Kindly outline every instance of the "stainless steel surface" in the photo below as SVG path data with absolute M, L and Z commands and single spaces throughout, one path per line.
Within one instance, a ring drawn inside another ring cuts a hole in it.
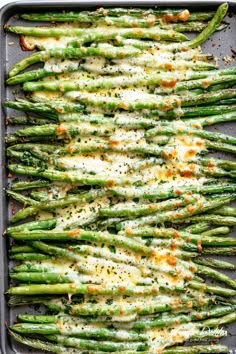
M 215 10 L 222 1 L 199 1 L 195 0 L 189 1 L 169 1 L 161 0 L 157 2 L 141 0 L 131 1 L 124 0 L 116 1 L 93 1 L 89 0 L 85 1 L 58 1 L 55 2 L 43 1 L 38 2 L 22 1 L 11 3 L 2 8 L 0 17 L 1 27 L 1 51 L 0 55 L 1 61 L 1 82 L 0 91 L 2 103 L 7 99 L 12 99 L 14 88 L 5 87 L 4 81 L 8 70 L 13 64 L 22 58 L 29 55 L 29 52 L 23 52 L 19 45 L 19 40 L 17 36 L 9 33 L 4 33 L 3 25 L 9 23 L 18 24 L 23 22 L 19 20 L 14 16 L 21 12 L 46 11 L 50 9 L 60 10 L 67 9 L 74 9 L 79 10 L 109 6 L 115 6 L 152 7 L 156 5 L 163 7 L 185 7 L 196 10 L 200 10 L 204 7 L 210 10 Z M 0 342 L 0 348 L 3 354 L 10 354 L 17 353 L 22 354 L 35 353 L 41 353 L 16 343 L 12 344 L 7 336 L 6 325 L 13 323 L 17 314 L 25 312 L 27 308 L 13 309 L 9 309 L 4 294 L 9 285 L 8 273 L 10 264 L 7 255 L 7 249 L 9 241 L 6 237 L 0 238 Z M 225 66 L 224 59 L 225 56 L 233 57 L 231 49 L 236 49 L 236 2 L 230 1 L 230 15 L 226 19 L 229 24 L 228 28 L 221 32 L 217 32 L 207 41 L 202 46 L 204 52 L 212 53 L 218 57 L 220 67 Z M 11 210 L 3 190 L 7 185 L 7 173 L 5 168 L 4 135 L 10 132 L 11 128 L 5 127 L 5 117 L 14 111 L 1 108 L 1 117 L 0 134 L 2 143 L 0 149 L 0 186 L 1 190 L 0 197 L 0 233 L 2 234 L 7 226 Z M 236 326 L 235 324 L 228 327 L 228 337 L 220 341 L 226 344 L 232 349 L 231 354 L 236 354 Z M 232 134 L 232 130 L 235 129 L 235 124 L 228 123 L 226 124 L 217 125 L 217 130 Z M 236 65 L 236 59 L 234 58 L 229 65 Z M 18 116 L 21 112 L 13 112 Z M 29 311 L 36 312 L 32 307 Z M 15 45 L 9 45 L 12 41 Z M 225 156 L 222 154 L 216 154 L 219 156 Z M 211 130 L 216 130 L 213 126 Z M 228 154 L 226 158 L 231 158 Z

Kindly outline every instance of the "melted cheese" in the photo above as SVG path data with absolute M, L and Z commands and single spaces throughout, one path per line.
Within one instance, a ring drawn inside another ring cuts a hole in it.
M 90 136 L 91 124 L 84 122 L 72 123 L 84 132 L 63 145 L 67 149 L 76 144 L 86 145 L 99 141 L 112 145 L 114 150 L 102 152 L 96 150 L 89 153 L 67 153 L 56 157 L 56 166 L 80 175 L 89 174 L 96 176 L 138 178 L 143 187 L 132 185 L 126 190 L 128 196 L 125 202 L 128 210 L 137 202 L 149 204 L 149 200 L 132 201 L 133 193 L 142 195 L 142 191 L 154 191 L 158 188 L 177 188 L 181 186 L 200 185 L 207 180 L 201 173 L 200 167 L 191 161 L 206 149 L 204 140 L 188 135 L 171 136 L 168 142 L 162 147 L 163 151 L 157 163 L 143 164 L 139 162 L 145 160 L 145 155 L 127 151 L 127 148 L 141 148 L 149 145 L 158 146 L 158 138 L 146 141 L 144 129 L 131 129 L 125 125 L 134 118 L 138 118 L 145 114 L 149 114 L 150 110 L 143 110 L 136 113 L 113 111 L 91 105 L 87 107 L 87 111 L 93 113 L 98 112 L 120 120 L 122 127 L 115 126 L 113 131 L 105 137 Z M 149 41 L 149 47 L 136 57 L 109 60 L 104 58 L 90 57 L 79 60 L 60 60 L 52 59 L 46 62 L 44 67 L 46 71 L 58 73 L 57 78 L 72 82 L 76 80 L 96 80 L 104 77 L 120 77 L 116 87 L 109 89 L 98 89 L 92 94 L 88 90 L 72 91 L 65 94 L 58 92 L 35 92 L 32 98 L 47 100 L 59 99 L 64 102 L 75 102 L 78 94 L 94 100 L 115 99 L 130 103 L 143 101 L 150 102 L 160 102 L 165 97 L 178 100 L 178 96 L 168 94 L 168 88 L 152 86 L 133 86 L 129 83 L 126 87 L 122 87 L 128 76 L 137 75 L 156 74 L 157 70 L 168 76 L 172 75 L 178 82 L 189 78 L 198 62 L 199 49 L 186 49 L 183 44 L 175 43 L 162 44 Z M 54 261 L 44 261 L 37 263 L 56 271 L 60 274 L 69 274 L 75 284 L 86 282 L 98 283 L 104 286 L 136 286 L 142 284 L 152 284 L 157 287 L 168 287 L 172 289 L 185 286 L 187 280 L 192 278 L 196 270 L 194 264 L 181 258 L 181 240 L 175 240 L 174 248 L 170 241 L 163 248 L 157 238 L 151 245 L 152 254 L 148 257 L 144 257 L 139 253 L 120 247 L 84 242 L 80 245 L 81 249 L 75 248 L 70 250 L 75 255 L 73 261 L 60 258 Z M 121 199 L 110 196 L 99 198 L 90 203 L 82 202 L 53 210 L 53 215 L 57 219 L 57 229 L 76 228 L 84 226 L 101 230 L 103 226 L 95 223 L 99 217 L 99 210 L 125 201 Z M 84 302 L 91 305 L 98 302 L 101 307 L 109 304 L 127 308 L 147 306 L 151 307 L 155 304 L 179 304 L 179 296 L 170 291 L 156 295 L 138 296 L 97 296 L 89 294 L 84 295 Z M 185 341 L 198 332 L 197 326 L 193 323 L 145 330 L 151 353 L 160 354 L 165 347 Z M 76 38 L 62 37 L 59 42 L 56 38 L 39 38 L 26 36 L 25 40 L 32 46 L 42 47 L 46 49 L 59 48 L 66 48 L 69 42 Z M 57 322 L 63 334 L 71 333 L 74 325 L 89 331 L 100 327 L 100 323 L 85 324 L 81 318 L 73 320 L 73 325 Z M 121 313 L 112 317 L 115 327 L 122 330 L 130 327 L 130 321 L 135 320 L 138 313 L 125 314 Z M 61 198 L 66 196 L 68 191 L 75 186 L 64 183 L 55 183 L 55 193 L 49 193 L 49 200 L 54 198 L 56 194 Z M 120 41 L 126 45 L 140 45 L 139 40 L 121 38 Z M 180 129 L 186 125 L 180 120 L 171 126 Z M 52 215 L 42 211 L 37 218 L 46 219 Z M 94 129 L 109 130 L 112 126 L 103 124 L 102 128 L 94 125 Z M 111 48 L 111 44 L 99 43 L 98 47 L 102 49 Z M 188 293 L 197 298 L 201 293 L 189 289 Z M 181 117 L 182 113 L 181 106 L 174 110 L 176 116 Z M 99 31 L 105 31 L 112 27 L 106 26 L 98 26 Z M 145 245 L 147 241 L 138 237 L 133 239 Z M 82 265 L 90 274 L 80 274 Z M 66 120 L 70 116 L 65 114 L 58 117 Z M 77 353 L 78 350 L 69 349 L 68 353 Z M 137 164 L 141 167 L 137 170 L 131 168 Z M 43 80 L 51 80 L 55 77 L 47 77 Z M 180 311 L 177 305 L 173 313 Z M 178 53 L 171 53 L 174 47 Z M 164 110 L 159 116 L 165 116 Z M 123 151 L 116 151 L 117 146 Z M 111 226 L 116 227 L 115 220 Z M 54 169 L 52 164 L 48 169 Z M 149 319 L 149 315 L 142 317 Z M 152 119 L 159 120 L 158 116 Z

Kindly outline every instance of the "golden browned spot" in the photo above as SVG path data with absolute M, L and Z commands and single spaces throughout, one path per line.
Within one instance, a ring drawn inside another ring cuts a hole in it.
M 190 196 L 189 195 L 185 195 L 184 197 L 184 201 L 187 202 L 191 201 L 190 200 Z
M 192 178 L 193 177 L 193 173 L 192 172 L 188 170 L 183 170 L 185 171 L 182 171 L 181 175 L 186 178 Z
M 188 204 L 187 209 L 190 213 L 193 213 L 195 211 L 195 207 L 191 205 L 189 205 Z
M 124 109 L 125 110 L 129 109 L 128 108 L 127 104 L 125 102 L 121 102 L 120 105 L 120 107 Z
M 62 320 L 58 320 L 57 325 L 59 329 L 63 329 L 63 324 Z
M 63 176 L 64 176 L 65 179 L 69 178 L 69 173 L 67 172 L 65 172 Z
M 178 231 L 174 229 L 173 232 L 173 237 L 176 239 L 180 239 L 181 238 Z
M 172 171 L 168 170 L 165 172 L 165 177 L 168 178 L 172 177 L 173 175 L 174 177 L 174 173 Z
M 192 273 L 193 272 L 196 270 L 196 267 L 192 266 L 190 266 L 189 269 Z
M 182 21 L 185 22 L 187 21 L 190 15 L 189 11 L 187 10 L 185 10 L 183 11 L 177 15 L 177 18 Z
M 173 340 L 180 343 L 184 340 L 184 336 L 180 334 L 177 333 L 177 334 L 173 336 Z
M 81 233 L 81 229 L 76 229 L 78 230 L 69 231 L 67 234 L 69 235 L 67 236 L 74 237 L 80 234 Z
M 74 284 L 69 284 L 69 288 L 71 289 L 75 289 L 76 287 L 76 285 Z
M 173 251 L 177 249 L 178 248 L 175 241 L 173 240 L 172 239 L 170 246 L 170 250 Z
M 67 133 L 67 131 L 68 131 L 66 127 L 62 125 L 58 125 L 60 126 L 57 126 L 56 130 L 56 134 L 60 135 L 61 134 Z
M 163 68 L 170 71 L 173 70 L 173 64 L 169 63 L 165 63 L 164 65 L 163 63 Z
M 174 149 L 170 152 L 165 152 L 165 150 L 162 154 L 163 157 L 167 159 L 168 158 L 176 158 L 178 154 L 177 150 L 175 149 Z
M 196 313 L 195 316 L 197 319 L 201 319 L 202 317 L 203 316 L 199 313 Z
M 177 195 L 181 195 L 182 194 L 181 190 L 176 189 L 175 191 L 174 189 L 174 194 Z
M 167 22 L 175 22 L 176 21 L 176 17 L 174 15 L 170 14 L 167 14 L 163 16 L 164 21 Z
M 124 292 L 126 289 L 126 287 L 124 286 L 119 286 L 119 288 L 120 292 Z
M 155 287 L 153 288 L 152 289 L 152 294 L 158 294 L 159 292 L 159 290 Z
M 151 26 L 152 25 L 154 25 L 156 20 L 156 16 L 152 14 L 150 14 L 147 19 L 147 24 Z
M 200 200 L 198 200 L 197 205 L 198 203 L 198 208 L 201 209 L 203 208 L 203 202 Z
M 167 111 L 172 109 L 173 107 L 172 103 L 168 103 L 163 105 L 161 110 L 163 111 Z
M 205 88 L 206 88 L 210 85 L 211 81 L 212 80 L 206 79 L 201 81 L 203 82 L 202 83 Z
M 175 99 L 177 106 L 177 107 L 181 107 L 181 99 L 177 98 L 176 97 L 176 101 Z
M 190 149 L 186 151 L 184 155 L 184 158 L 187 159 L 188 159 L 196 155 L 196 150 L 192 149 Z
M 115 140 L 109 140 L 109 145 L 113 146 L 117 146 L 121 143 L 119 141 Z
M 133 32 L 137 35 L 142 35 L 143 31 L 140 29 L 138 29 Z
M 171 306 L 177 308 L 175 307 L 179 307 L 182 303 L 182 300 L 180 298 L 173 300 L 170 304 Z
M 215 163 L 214 162 L 210 160 L 209 162 L 208 160 L 207 166 L 210 168 L 216 167 Z
M 173 255 L 168 255 L 166 258 L 167 265 L 168 264 L 171 266 L 176 266 L 177 262 L 176 257 L 172 256 Z
M 189 169 L 193 171 L 196 169 L 196 165 L 194 163 L 190 163 L 189 165 Z
M 200 123 L 194 122 L 193 124 L 192 122 L 192 127 L 196 129 L 201 129 L 202 128 Z
M 89 292 L 95 292 L 96 293 L 98 289 L 99 288 L 94 285 L 88 285 L 87 288 Z
M 193 304 L 193 302 L 191 301 L 187 301 L 186 304 L 187 307 L 192 308 Z
M 107 183 L 108 187 L 113 187 L 114 185 L 114 180 L 108 180 Z
M 121 316 L 124 315 L 124 309 L 123 311 L 122 307 L 119 308 L 119 313 Z
M 55 107 L 56 111 L 60 113 L 63 113 L 64 111 L 62 107 Z
M 148 204 L 148 209 L 153 210 L 155 210 L 156 207 L 155 204 L 150 204 L 149 206 Z
M 197 240 L 197 247 L 198 251 L 202 251 L 202 249 L 201 240 Z
M 71 154 L 73 151 L 73 146 L 68 146 L 67 151 Z
M 177 79 L 175 78 L 168 80 L 161 80 L 161 86 L 165 88 L 174 88 L 177 82 Z
M 133 233 L 134 232 L 130 229 L 126 229 L 125 232 L 127 235 L 132 235 Z
M 203 142 L 201 141 L 197 141 L 196 144 L 198 147 L 202 147 L 203 146 Z

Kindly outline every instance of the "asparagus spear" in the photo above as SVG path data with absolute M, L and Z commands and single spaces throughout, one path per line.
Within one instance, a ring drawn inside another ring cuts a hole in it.
M 226 3 L 222 3 L 218 8 L 213 17 L 206 28 L 195 38 L 189 42 L 188 46 L 192 48 L 194 48 L 198 46 L 203 43 L 206 39 L 210 37 L 211 34 L 215 32 L 216 29 L 221 22 L 225 16 L 228 10 L 228 4 Z
M 132 329 L 145 330 L 145 329 L 158 327 L 169 326 L 177 322 L 180 324 L 181 323 L 187 323 L 189 322 L 202 320 L 209 317 L 220 317 L 226 315 L 230 313 L 231 314 L 234 310 L 234 306 L 215 306 L 214 308 L 201 311 L 202 310 L 198 311 L 190 312 L 190 313 L 186 315 L 182 314 L 178 315 L 175 314 L 166 316 L 166 315 L 161 316 L 153 320 L 138 320 L 133 324 Z M 197 321 L 197 326 L 202 326 L 202 322 L 198 323 Z
M 78 91 L 71 91 L 66 93 L 65 97 L 78 102 L 87 106 L 93 106 L 111 110 L 121 109 L 130 111 L 147 109 L 152 110 L 157 110 L 159 113 L 171 111 L 179 107 L 185 107 L 198 105 L 203 104 L 216 102 L 221 99 L 235 97 L 236 95 L 236 90 L 232 89 L 227 89 L 222 91 L 214 92 L 210 92 L 204 93 L 200 95 L 187 95 L 178 97 L 174 96 L 164 97 L 158 97 L 155 95 L 151 94 L 146 98 L 139 99 L 133 100 L 128 98 L 124 99 L 115 97 L 104 96 L 96 94 L 90 93 L 85 93 Z
M 194 260 L 195 263 L 202 265 L 209 266 L 209 267 L 225 269 L 234 270 L 236 267 L 234 264 L 224 261 L 216 259 L 209 258 L 197 257 Z
M 37 349 L 44 350 L 56 353 L 61 353 L 66 351 L 68 349 L 64 347 L 63 346 L 48 342 L 37 339 L 34 338 L 34 339 L 29 338 L 20 336 L 20 335 L 10 330 L 9 329 L 9 333 L 12 338 L 17 341 L 21 343 Z
M 212 132 L 199 129 L 190 128 L 185 126 L 180 127 L 176 126 L 168 127 L 170 126 L 163 126 L 159 125 L 161 126 L 148 130 L 146 133 L 146 137 L 151 138 L 157 135 L 173 135 L 182 134 L 191 135 L 211 140 L 218 142 L 223 142 L 232 144 L 236 144 L 236 139 L 232 136 L 225 134 L 216 132 Z
M 137 229 L 128 228 L 123 231 L 118 232 L 122 235 L 124 234 L 130 237 L 143 237 L 154 238 L 151 244 L 156 246 L 158 243 L 162 244 L 162 239 L 173 239 L 173 237 L 177 241 L 182 239 L 186 241 L 187 245 L 189 243 L 191 248 L 191 243 L 198 244 L 198 251 L 201 251 L 201 246 L 209 246 L 207 247 L 217 246 L 221 245 L 222 247 L 229 246 L 234 246 L 235 242 L 236 242 L 234 238 L 222 237 L 204 236 L 195 234 L 191 234 L 188 232 L 174 229 L 166 228 L 140 227 L 142 228 L 135 228 Z
M 7 290 L 7 294 L 12 295 L 24 295 L 53 294 L 79 294 L 102 295 L 114 295 L 112 296 L 121 295 L 136 296 L 156 294 L 160 291 L 165 290 L 170 292 L 170 287 L 148 286 L 137 286 L 131 287 L 122 285 L 112 286 L 96 285 L 92 285 L 69 283 L 65 283 L 63 284 L 47 284 L 41 285 L 35 284 L 12 287 Z M 234 296 L 236 293 L 234 290 L 221 288 L 215 290 L 221 295 L 224 294 L 223 296 Z M 175 287 L 173 291 L 183 291 L 183 288 L 179 287 Z M 199 288 L 201 284 L 193 283 Z M 206 291 L 210 288 L 206 287 Z M 212 292 L 215 289 L 211 289 Z
M 21 253 L 25 252 L 25 253 L 29 252 L 33 252 L 36 250 L 32 247 L 27 245 L 13 245 L 10 249 L 10 254 L 19 253 Z
M 10 273 L 10 278 L 18 281 L 31 284 L 31 283 L 48 284 L 62 283 L 71 282 L 76 281 L 74 282 L 87 283 L 100 284 L 101 282 L 102 281 L 98 278 L 100 277 L 92 276 L 76 275 L 73 273 L 69 273 L 69 272 L 62 274 L 58 274 L 58 272 L 48 272 L 44 273 L 36 272 L 19 272 L 15 273 Z
M 46 188 L 50 186 L 51 184 L 49 181 L 45 180 L 34 180 L 32 181 L 21 181 L 14 183 L 11 185 L 11 189 L 14 191 L 19 191 L 36 188 Z
M 209 230 L 201 233 L 203 236 L 210 236 L 221 235 L 225 235 L 229 234 L 230 230 L 230 228 L 226 226 L 221 226 L 223 227 L 219 227 L 212 229 Z
M 119 87 L 134 86 L 160 85 L 161 89 L 167 87 L 169 92 L 169 87 L 177 92 L 183 90 L 191 89 L 197 87 L 201 87 L 205 88 L 211 85 L 215 85 L 218 83 L 236 82 L 235 69 L 224 69 L 214 72 L 208 72 L 202 71 L 198 73 L 189 74 L 185 75 L 181 74 L 155 74 L 149 75 L 144 73 L 139 75 L 108 77 L 97 78 L 96 80 L 92 79 L 82 80 L 74 80 L 71 82 L 67 80 L 57 80 L 30 82 L 24 83 L 23 88 L 26 91 L 41 91 L 45 90 L 50 91 L 58 91 L 63 92 L 79 90 L 94 91 Z M 197 80 L 191 80 L 191 79 L 200 78 Z M 181 82 L 184 80 L 189 80 L 187 81 Z
M 20 253 L 12 254 L 10 257 L 11 259 L 19 261 L 37 261 L 48 260 L 52 258 L 48 255 L 39 253 L 29 252 L 22 252 L 24 253 Z
M 79 349 L 85 349 L 98 351 L 100 350 L 104 352 L 105 351 L 116 351 L 121 352 L 127 350 L 140 351 L 148 349 L 148 345 L 146 343 L 138 342 L 131 342 L 127 343 L 107 341 L 99 341 L 91 340 L 79 339 L 75 337 L 69 337 L 58 335 L 47 335 L 46 337 L 50 340 L 66 346 L 73 347 Z
M 10 234 L 12 233 L 10 232 L 25 231 L 39 230 L 46 229 L 53 229 L 56 227 L 57 221 L 55 218 L 50 218 L 52 219 L 35 220 L 37 221 L 28 222 L 17 226 L 7 228 L 7 232 Z
M 194 354 L 199 353 L 197 354 L 204 353 L 228 353 L 228 347 L 221 345 L 212 345 L 202 346 L 196 345 L 198 346 L 178 347 L 174 347 L 168 348 L 163 350 L 163 354 Z M 30 338 L 24 337 L 10 330 L 9 331 L 12 338 L 19 342 L 35 348 L 58 353 L 68 352 L 68 348 L 61 345 L 45 341 L 32 339 Z M 70 353 L 78 353 L 77 349 L 70 348 Z M 127 354 L 134 354 L 134 351 L 127 351 Z M 102 353 L 97 351 L 90 353 L 93 353 Z
M 198 270 L 196 271 L 200 274 L 202 274 L 212 278 L 218 281 L 223 282 L 228 285 L 234 289 L 236 289 L 236 281 L 235 281 L 229 277 L 224 274 L 217 271 L 206 266 L 198 265 Z
M 143 187 L 144 186 L 139 187 L 131 188 L 133 187 L 128 188 L 120 187 L 110 188 L 110 189 L 114 195 L 126 198 L 134 198 L 155 199 L 166 199 L 172 197 L 179 197 L 180 195 L 188 193 L 211 194 L 228 192 L 232 192 L 236 191 L 236 186 L 233 184 L 220 183 L 222 184 L 206 185 L 198 185 L 185 186 L 173 188 Z M 208 220 L 203 220 L 206 221 Z
M 124 236 L 116 237 L 116 235 L 111 234 L 107 233 L 88 231 L 81 229 L 78 229 L 69 231 L 51 230 L 45 230 L 23 231 L 11 232 L 11 236 L 15 239 L 33 241 L 46 239 L 55 240 L 60 240 L 64 241 L 69 240 L 82 240 L 90 242 L 101 243 L 122 247 L 144 255 L 150 255 L 153 251 L 148 247 L 146 247 L 137 241 L 136 241 Z M 36 245 L 39 243 L 33 243 Z
M 12 164 L 8 166 L 8 167 L 11 172 L 19 174 L 24 174 L 34 176 L 41 177 L 49 179 L 53 181 L 61 181 L 82 185 L 98 185 L 102 186 L 107 187 L 111 186 L 115 184 L 130 184 L 138 182 L 139 179 L 136 178 L 132 180 L 125 178 L 114 178 L 114 176 L 111 180 L 108 176 L 102 175 L 96 176 L 92 176 L 89 174 L 78 174 L 77 172 L 69 171 L 63 172 L 55 170 L 46 169 L 45 171 L 40 168 L 36 168 L 27 166 Z
M 210 227 L 210 223 L 204 222 L 200 222 L 202 223 L 196 223 L 180 229 L 182 232 L 182 230 L 186 232 L 188 232 L 192 234 L 201 234 L 206 231 Z
M 90 56 L 96 56 L 105 57 L 110 59 L 119 58 L 123 58 L 139 54 L 140 52 L 139 50 L 132 47 L 127 48 L 127 47 L 122 48 L 114 47 L 107 47 L 106 49 L 102 48 L 84 47 L 78 48 L 54 49 L 52 49 L 35 53 L 30 56 L 23 59 L 17 63 L 12 66 L 8 73 L 9 77 L 13 77 L 23 70 L 29 66 L 39 62 L 44 62 L 51 58 L 62 59 L 75 59 L 82 58 Z M 63 29 L 63 34 L 66 31 Z
M 227 206 L 223 206 L 218 208 L 217 208 L 214 210 L 210 212 L 214 214 L 215 214 L 215 213 L 220 215 L 227 216 L 234 216 L 235 218 L 236 214 L 236 208 L 234 207 Z
M 178 347 L 180 346 L 168 348 L 164 349 L 163 354 L 186 354 L 205 353 L 228 353 L 229 351 L 228 347 L 223 345 L 214 345 L 210 344 L 212 345 L 202 345 L 192 346 Z
M 143 216 L 156 213 L 156 212 L 172 210 L 198 200 L 200 196 L 196 195 L 191 196 L 189 195 L 184 195 L 183 197 L 179 198 L 170 199 L 157 203 L 148 204 L 124 203 L 117 204 L 108 208 L 101 208 L 99 212 L 102 217 L 125 217 L 129 218 Z
M 234 217 L 227 216 L 229 217 L 227 217 L 215 214 L 211 215 L 212 214 L 207 214 L 203 215 L 197 215 L 192 217 L 190 221 L 190 219 L 186 219 L 183 221 L 187 223 L 192 222 L 198 222 L 205 221 L 209 222 L 213 224 L 220 225 L 232 226 L 236 225 L 236 218 Z M 173 221 L 176 222 L 180 222 L 178 221 Z
M 15 223 L 21 220 L 30 216 L 36 215 L 42 210 L 54 211 L 57 208 L 62 207 L 73 204 L 79 203 L 90 202 L 98 198 L 103 196 L 107 193 L 106 192 L 102 190 L 91 190 L 91 191 L 75 195 L 66 196 L 65 198 L 60 198 L 56 200 L 50 200 L 39 202 L 38 201 L 36 205 L 19 210 L 12 218 L 11 222 Z M 8 229 L 8 232 L 11 233 L 11 229 Z
M 87 29 L 86 28 L 66 27 L 35 27 L 13 26 L 6 26 L 5 29 L 9 32 L 18 34 L 34 36 L 41 37 L 59 37 L 63 36 L 70 37 L 77 37 L 76 42 L 81 45 L 90 42 L 99 41 L 103 41 L 116 38 L 118 36 L 126 38 L 145 38 L 157 40 L 174 41 L 180 42 L 189 40 L 186 36 L 173 30 L 164 30 L 159 27 L 144 28 L 140 28 L 138 32 L 137 29 L 131 28 L 116 28 L 107 30 L 101 34 L 99 30 L 95 28 L 91 28 Z
M 26 20 L 33 21 L 52 21 L 65 22 L 69 21 L 84 22 L 92 22 L 98 18 L 103 18 L 107 16 L 114 16 L 118 18 L 121 16 L 132 16 L 135 18 L 144 18 L 150 15 L 154 15 L 158 18 L 162 18 L 162 20 L 167 22 L 188 21 L 205 21 L 211 19 L 214 15 L 215 11 L 199 12 L 193 12 L 189 13 L 189 10 L 185 9 L 171 9 L 153 8 L 149 9 L 127 8 L 100 8 L 95 11 L 67 12 L 58 12 L 38 13 L 22 14 L 21 17 Z
M 183 311 L 190 308 L 207 306 L 209 304 L 214 301 L 202 298 L 198 300 L 186 297 L 183 298 L 183 302 L 180 304 L 174 301 L 175 300 L 170 300 L 166 303 L 163 302 L 163 298 L 161 296 L 157 296 L 155 301 L 149 301 L 145 304 L 143 302 L 142 306 L 135 303 L 135 301 L 131 304 L 118 304 L 108 305 L 90 304 L 92 303 L 84 304 L 74 304 L 67 306 L 64 310 L 68 312 L 72 316 L 78 316 L 80 322 L 82 316 L 125 316 L 133 314 L 145 315 L 149 315 L 157 313 L 170 312 L 178 309 Z M 131 327 L 130 325 L 131 329 L 141 329 L 141 327 L 145 322 L 145 320 L 138 320 L 141 324 L 136 326 L 136 321 Z M 55 322 L 59 321 L 58 316 L 54 316 L 53 320 L 50 316 L 50 322 Z M 25 317 L 29 318 L 28 319 L 28 323 L 31 318 L 29 315 L 24 315 L 20 317 L 24 322 Z M 34 316 L 34 321 L 32 322 L 37 322 L 37 317 L 39 316 Z M 42 315 L 39 318 L 40 323 L 42 320 Z M 88 319 L 85 317 L 85 321 Z M 231 309 L 232 312 L 232 306 Z
M 214 209 L 216 204 L 219 206 L 234 200 L 235 197 L 229 197 L 221 198 L 214 200 L 215 199 L 209 200 L 200 199 L 197 201 L 193 202 L 193 204 L 189 204 L 185 207 L 174 210 L 168 211 L 159 212 L 151 215 L 140 217 L 130 221 L 126 220 L 117 225 L 117 229 L 137 227 L 144 225 L 153 224 L 158 224 L 162 223 L 166 221 L 172 221 L 186 218 L 193 215 L 197 214 L 202 213 L 210 209 Z
M 4 105 L 7 107 L 14 109 L 33 112 L 46 116 L 52 119 L 56 119 L 57 118 L 59 113 L 61 114 L 71 112 L 71 111 L 76 112 L 81 112 L 84 108 L 85 107 L 79 104 L 73 104 L 55 101 L 41 103 L 35 102 L 31 102 L 26 100 L 20 99 L 21 100 L 13 101 L 6 101 Z
M 134 331 L 121 330 L 104 328 L 103 327 L 99 328 L 94 326 L 87 326 L 82 323 L 80 327 L 79 324 L 73 324 L 73 317 L 72 321 L 68 323 L 61 320 L 54 324 L 53 323 L 49 324 L 47 323 L 41 324 L 25 323 L 21 323 L 10 326 L 10 330 L 22 334 L 41 334 L 45 335 L 52 334 L 59 334 L 67 336 L 73 336 L 81 338 L 96 338 L 100 340 L 107 340 L 112 339 L 118 342 L 128 342 L 143 341 L 147 341 L 148 337 L 146 334 L 138 333 Z
M 24 125 L 41 125 L 48 124 L 48 119 L 46 119 L 38 117 L 20 116 L 10 116 L 12 117 L 7 117 L 7 124 Z

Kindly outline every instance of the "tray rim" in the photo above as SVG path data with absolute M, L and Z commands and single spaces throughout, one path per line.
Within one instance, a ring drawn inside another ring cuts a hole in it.
M 23 0 L 13 1 L 0 8 L 0 39 L 2 43 L 2 49 L 0 54 L 3 64 L 0 68 L 0 95 L 1 99 L 0 118 L 1 122 L 0 127 L 0 135 L 2 143 L 0 146 L 0 234 L 2 235 L 7 225 L 8 219 L 7 210 L 9 206 L 5 195 L 4 188 L 7 183 L 7 171 L 5 163 L 6 160 L 4 139 L 5 135 L 5 113 L 2 105 L 5 100 L 5 91 L 6 93 L 5 78 L 6 74 L 5 66 L 7 59 L 5 50 L 6 46 L 4 27 L 6 17 L 11 18 L 13 12 L 18 13 L 22 10 L 25 12 L 31 12 L 34 10 L 52 9 L 67 8 L 78 8 L 82 9 L 91 8 L 105 7 L 109 6 L 114 7 L 174 7 L 184 7 L 195 8 L 199 5 L 205 8 L 215 8 L 225 2 L 221 0 L 170 0 L 172 1 L 163 0 L 80 0 L 73 1 L 57 0 L 56 2 L 48 0 L 37 0 L 35 1 Z M 6 302 L 5 291 L 9 282 L 8 271 L 8 260 L 6 242 L 4 237 L 1 237 L 0 244 L 0 354 L 14 354 L 19 353 L 12 349 L 6 329 L 6 319 L 9 314 L 9 308 Z M 236 0 L 224 1 L 229 4 L 229 9 L 236 12 Z M 34 348 L 30 351 L 34 354 Z

